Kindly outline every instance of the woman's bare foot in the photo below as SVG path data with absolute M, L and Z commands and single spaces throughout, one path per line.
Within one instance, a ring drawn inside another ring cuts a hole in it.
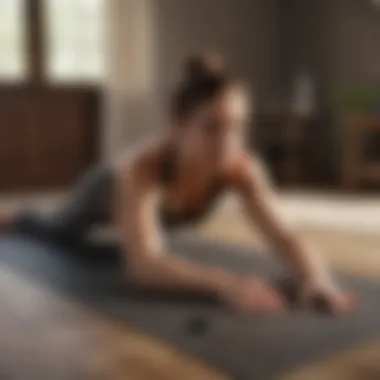
M 279 312 L 285 309 L 285 303 L 280 293 L 263 281 L 255 277 L 239 277 L 226 286 L 222 294 L 223 300 L 231 307 L 235 310 L 241 313 L 246 314 L 258 315 L 263 314 L 271 314 Z

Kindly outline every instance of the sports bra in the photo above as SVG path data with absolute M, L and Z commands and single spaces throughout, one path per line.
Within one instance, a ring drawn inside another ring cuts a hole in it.
M 223 177 L 219 177 L 211 184 L 207 192 L 206 199 L 201 207 L 187 209 L 181 212 L 171 212 L 164 202 L 160 205 L 159 216 L 162 223 L 165 227 L 179 227 L 185 224 L 193 224 L 202 220 L 211 210 L 215 205 L 216 201 L 226 188 L 226 182 Z M 176 180 L 178 171 L 177 168 L 177 152 L 175 147 L 169 147 L 164 154 L 160 166 L 160 179 L 163 186 L 168 187 L 172 186 Z

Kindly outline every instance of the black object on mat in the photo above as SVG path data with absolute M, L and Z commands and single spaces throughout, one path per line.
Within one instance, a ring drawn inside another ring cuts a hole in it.
M 337 319 L 316 313 L 296 311 L 277 316 L 262 318 L 244 318 L 232 314 L 206 298 L 161 296 L 133 291 L 123 278 L 117 258 L 116 248 L 111 246 L 93 246 L 83 247 L 79 250 L 59 247 L 53 244 L 19 236 L 3 235 L 0 239 L 0 257 L 1 263 L 35 277 L 49 285 L 55 291 L 67 293 L 90 306 L 126 321 L 145 331 L 173 344 L 185 352 L 195 355 L 229 372 L 240 379 L 275 379 L 285 372 L 327 357 L 331 354 L 380 337 L 380 284 L 342 275 L 342 282 L 357 293 L 360 300 L 360 310 L 354 315 Z M 270 259 L 249 255 L 248 250 L 220 245 L 215 245 L 187 237 L 173 239 L 173 247 L 183 255 L 206 265 L 219 265 L 241 273 L 251 272 L 274 279 L 279 273 L 279 269 Z

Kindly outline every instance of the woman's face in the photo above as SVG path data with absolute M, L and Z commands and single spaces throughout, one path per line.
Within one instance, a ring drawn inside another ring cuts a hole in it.
M 186 123 L 183 130 L 183 143 L 187 156 L 194 160 L 200 161 L 218 168 L 222 168 L 229 164 L 241 151 L 244 142 L 245 132 L 245 128 L 249 113 L 247 98 L 241 89 L 231 89 L 226 91 L 217 98 L 205 103 L 196 110 Z

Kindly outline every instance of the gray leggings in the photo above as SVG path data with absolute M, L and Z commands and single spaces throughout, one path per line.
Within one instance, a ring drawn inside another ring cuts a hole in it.
M 111 210 L 110 208 L 113 196 L 116 176 L 112 168 L 104 166 L 98 166 L 88 171 L 79 182 L 67 199 L 57 210 L 46 216 L 28 212 L 17 217 L 12 229 L 16 231 L 51 235 L 56 237 L 82 239 L 91 226 L 96 223 L 109 219 Z

